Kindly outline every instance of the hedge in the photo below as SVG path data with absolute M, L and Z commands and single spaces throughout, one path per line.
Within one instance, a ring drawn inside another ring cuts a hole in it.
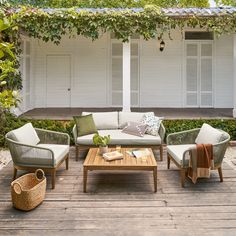
M 46 129 L 60 132 L 64 132 L 69 134 L 71 138 L 71 144 L 75 143 L 74 142 L 72 134 L 72 129 L 74 125 L 74 121 L 69 121 L 47 120 L 33 120 L 21 118 L 14 117 L 13 115 L 7 114 L 6 119 L 5 126 L 0 128 L 0 147 L 5 147 L 6 145 L 4 137 L 6 133 L 23 125 L 28 122 L 32 122 L 34 127 Z M 166 136 L 170 133 L 201 127 L 203 123 L 207 123 L 216 128 L 222 129 L 230 134 L 232 140 L 236 140 L 236 120 L 230 119 L 207 119 L 187 120 L 164 120 L 163 123 L 166 129 Z

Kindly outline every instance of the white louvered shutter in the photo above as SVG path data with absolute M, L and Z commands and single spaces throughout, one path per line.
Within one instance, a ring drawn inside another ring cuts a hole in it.
M 212 70 L 212 61 L 213 63 L 212 54 L 212 43 L 202 42 L 193 42 L 189 43 L 186 43 L 186 107 L 213 107 L 213 99 Z

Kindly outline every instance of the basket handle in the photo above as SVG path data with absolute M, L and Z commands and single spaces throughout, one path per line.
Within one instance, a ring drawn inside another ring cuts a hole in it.
M 37 169 L 35 172 L 35 176 L 38 181 L 40 181 L 44 179 L 45 175 L 44 171 L 41 169 Z
M 13 188 L 16 194 L 21 194 L 22 190 L 22 188 L 20 184 L 21 183 L 16 182 L 14 183 L 13 184 Z

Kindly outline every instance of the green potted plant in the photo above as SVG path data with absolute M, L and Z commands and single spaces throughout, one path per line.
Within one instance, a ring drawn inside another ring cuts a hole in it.
M 111 135 L 103 136 L 102 136 L 97 133 L 97 135 L 96 133 L 93 137 L 93 141 L 94 145 L 98 146 L 99 148 L 99 152 L 101 155 L 108 152 L 108 144 L 109 144 L 111 139 L 110 136 Z

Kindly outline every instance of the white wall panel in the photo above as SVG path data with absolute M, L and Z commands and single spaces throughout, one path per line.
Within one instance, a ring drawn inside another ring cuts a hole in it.
M 215 107 L 218 108 L 229 108 L 233 107 L 233 38 L 232 34 L 227 36 L 221 36 L 220 38 L 215 40 L 215 79 L 214 83 L 215 91 Z
M 173 32 L 173 36 L 174 40 L 170 40 L 169 38 L 164 39 L 165 43 L 165 48 L 163 52 L 159 51 L 160 41 L 157 40 L 141 41 L 141 47 L 140 70 L 140 107 L 181 107 L 183 103 L 182 86 L 182 57 L 183 51 L 182 44 L 182 40 L 180 32 Z
M 107 106 L 107 97 L 106 93 L 107 89 L 107 38 L 105 34 L 102 38 L 93 42 L 91 40 L 80 37 L 73 39 L 64 38 L 59 46 L 57 46 L 51 43 L 44 43 L 38 40 L 35 44 L 36 52 L 34 77 L 35 79 L 35 107 L 46 107 L 46 59 L 47 55 L 63 55 L 67 54 L 71 56 L 71 107 L 103 107 Z
M 73 39 L 64 38 L 59 46 L 49 43 L 44 43 L 38 40 L 33 40 L 34 52 L 33 64 L 31 62 L 34 89 L 32 99 L 34 103 L 35 107 L 46 107 L 46 56 L 56 54 L 67 54 L 71 56 L 72 69 L 71 74 L 71 107 L 104 107 L 109 106 L 109 81 L 110 49 L 110 43 L 108 35 L 104 35 L 103 37 L 93 42 L 91 40 L 81 37 Z M 184 54 L 182 37 L 180 32 L 176 30 L 172 35 L 173 40 L 170 40 L 167 35 L 164 39 L 166 45 L 164 51 L 160 52 L 159 47 L 160 41 L 156 40 L 140 40 L 140 93 L 139 97 L 140 103 L 140 107 L 183 107 L 184 102 L 183 79 L 183 56 Z M 232 107 L 233 103 L 233 44 L 233 40 L 232 36 L 224 36 L 215 40 L 213 51 L 214 56 L 213 67 L 213 73 L 214 107 Z

